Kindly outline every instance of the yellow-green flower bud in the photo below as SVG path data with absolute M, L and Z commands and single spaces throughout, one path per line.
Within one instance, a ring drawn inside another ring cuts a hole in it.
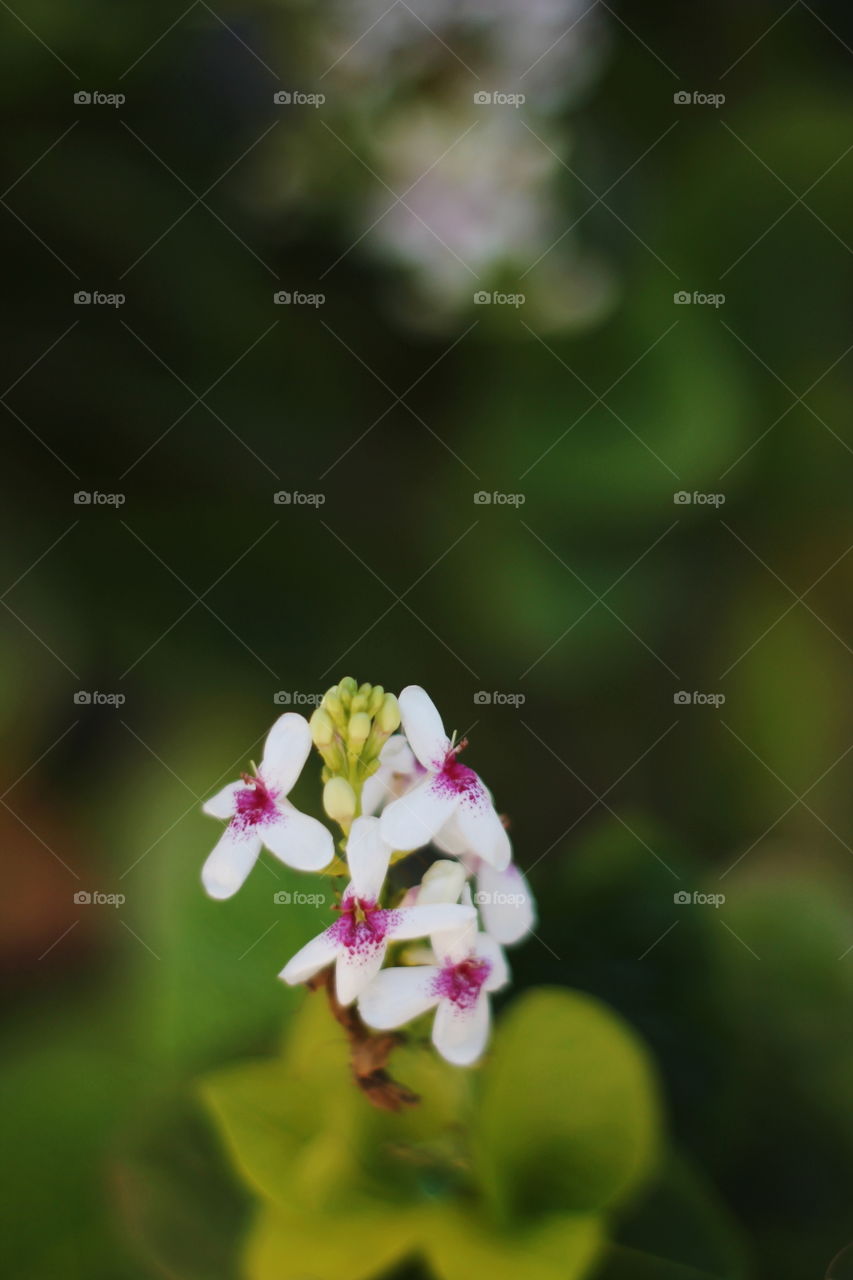
M 329 817 L 344 827 L 348 827 L 355 816 L 357 804 L 354 790 L 347 780 L 342 777 L 333 777 L 326 783 L 323 793 L 323 802 L 324 808 Z
M 351 746 L 360 748 L 369 736 L 371 728 L 371 718 L 365 711 L 359 711 L 351 715 L 349 722 L 349 731 L 348 735 Z
M 384 698 L 384 690 L 382 686 L 377 685 L 372 688 L 367 709 L 370 715 L 375 716 L 382 705 Z
M 322 705 L 337 726 L 344 727 L 346 720 L 346 714 L 342 703 L 339 694 L 333 691 L 331 691 L 324 696 Z
M 358 690 L 358 685 L 354 678 L 350 677 L 346 677 L 339 682 L 338 688 L 341 693 L 347 692 L 352 697 Z
M 376 725 L 383 733 L 389 735 L 395 732 L 399 728 L 401 721 L 400 710 L 396 697 L 388 692 L 384 697 L 382 704 L 376 715 Z
M 335 736 L 335 728 L 331 716 L 321 705 L 315 709 L 309 721 L 314 744 L 321 749 L 332 744 Z
M 438 860 L 429 867 L 422 879 L 417 898 L 418 905 L 441 903 L 457 903 L 466 881 L 466 872 L 459 862 L 447 860 Z

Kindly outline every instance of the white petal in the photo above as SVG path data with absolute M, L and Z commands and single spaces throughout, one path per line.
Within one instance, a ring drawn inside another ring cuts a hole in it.
M 461 857 L 468 852 L 468 845 L 459 828 L 457 812 L 455 809 L 449 819 L 433 837 L 433 843 L 441 850 L 455 857 Z
M 492 803 L 485 792 L 485 787 L 466 794 L 460 802 L 455 816 L 460 835 L 464 838 L 470 850 L 500 871 L 505 870 L 511 859 L 511 847 L 509 838 Z
M 312 741 L 310 728 L 306 719 L 297 713 L 285 713 L 274 723 L 266 739 L 260 771 L 266 782 L 279 790 L 283 795 L 287 795 L 295 784 L 311 750 Z
M 383 840 L 380 833 L 380 820 L 375 817 L 359 817 L 353 822 L 347 844 L 347 859 L 354 893 L 361 899 L 377 902 L 385 879 L 392 850 Z
M 417 759 L 428 769 L 437 771 L 451 745 L 437 709 L 423 688 L 414 684 L 404 689 L 398 698 L 402 724 L 407 739 Z
M 445 1059 L 455 1065 L 462 1066 L 473 1065 L 482 1054 L 488 1040 L 490 1021 L 489 995 L 482 991 L 471 1009 L 460 1008 L 449 1000 L 443 999 L 438 1007 L 433 1028 L 432 1039 L 435 1046 Z
M 414 755 L 404 737 L 398 734 L 388 739 L 380 753 L 380 765 L 378 770 L 365 781 L 362 790 L 362 814 L 369 815 L 376 813 L 379 808 L 403 794 L 415 784 L 419 775 L 419 767 L 416 763 Z
M 339 1003 L 344 1006 L 351 1004 L 369 985 L 379 972 L 385 957 L 386 945 L 384 940 L 373 947 L 356 950 L 341 949 L 338 954 L 336 969 L 336 994 Z
M 338 946 L 331 934 L 329 929 L 310 941 L 293 956 L 278 976 L 291 986 L 306 981 L 332 962 L 338 954 Z
M 258 835 L 269 850 L 285 864 L 302 871 L 317 871 L 327 866 L 334 856 L 334 843 L 330 832 L 322 823 L 287 804 L 280 808 L 278 818 L 257 827 Z
M 477 921 L 474 917 L 453 928 L 441 930 L 431 934 L 431 944 L 440 964 L 448 962 L 456 964 L 468 958 L 475 949 L 479 936 Z
M 478 869 L 476 902 L 480 909 L 486 932 L 503 945 L 510 945 L 519 941 L 530 932 L 535 923 L 535 909 L 531 892 L 526 879 L 515 864 L 511 864 L 503 871 L 499 871 L 485 862 L 480 862 Z
M 202 810 L 206 815 L 221 819 L 230 819 L 236 811 L 236 793 L 245 788 L 245 784 L 241 779 L 228 784 L 202 805 Z
M 483 986 L 484 991 L 491 992 L 498 990 L 507 984 L 510 979 L 510 972 L 503 950 L 494 938 L 484 933 L 479 933 L 475 941 L 474 949 L 478 957 L 488 962 L 490 966 L 490 972 Z
M 458 797 L 452 794 L 445 794 L 434 786 L 433 779 L 430 779 L 386 807 L 380 819 L 383 839 L 395 850 L 413 850 L 427 843 L 452 813 L 458 802 Z
M 261 847 L 260 837 L 253 831 L 237 831 L 232 824 L 227 827 L 203 866 L 201 876 L 205 890 L 212 898 L 225 899 L 233 895 L 243 884 L 256 861 Z
M 393 911 L 388 936 L 395 939 L 410 939 L 443 934 L 448 931 L 459 931 L 469 926 L 476 928 L 476 913 L 474 909 L 457 904 L 437 904 L 421 905 Z
M 433 987 L 439 971 L 436 967 L 428 965 L 414 968 L 391 968 L 381 971 L 359 997 L 359 1012 L 366 1025 L 378 1030 L 386 1030 L 400 1026 L 425 1012 L 437 1004 L 439 998 Z

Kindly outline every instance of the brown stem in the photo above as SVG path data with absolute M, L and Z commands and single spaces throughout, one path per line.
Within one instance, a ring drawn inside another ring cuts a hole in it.
M 370 1102 L 379 1109 L 394 1111 L 419 1103 L 419 1096 L 392 1078 L 385 1068 L 392 1050 L 404 1041 L 404 1037 L 396 1033 L 376 1035 L 368 1029 L 353 1006 L 345 1007 L 338 1002 L 334 986 L 334 968 L 330 967 L 317 975 L 306 984 L 312 991 L 324 987 L 331 1012 L 346 1034 L 350 1048 L 350 1062 L 354 1080 Z

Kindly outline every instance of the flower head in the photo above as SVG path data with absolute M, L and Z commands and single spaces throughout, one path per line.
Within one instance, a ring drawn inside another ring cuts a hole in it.
M 460 761 L 459 754 L 466 743 L 454 744 L 446 733 L 438 711 L 425 691 L 418 686 L 409 686 L 400 694 L 399 703 L 403 727 L 412 750 L 425 771 L 424 781 L 385 807 L 381 819 L 383 837 L 393 848 L 408 850 L 419 848 L 451 824 L 468 849 L 499 870 L 505 869 L 511 858 L 510 842 L 488 792 L 477 773 Z
M 320 822 L 298 811 L 286 798 L 298 778 L 311 748 L 311 735 L 307 721 L 297 713 L 287 713 L 278 719 L 268 734 L 260 767 L 255 775 L 243 774 L 240 779 L 227 785 L 203 805 L 203 812 L 230 822 L 202 868 L 202 881 L 209 895 L 220 900 L 232 896 L 243 884 L 264 845 L 284 863 L 301 871 L 319 871 L 331 861 L 334 851 L 331 834 Z
M 360 817 L 353 822 L 347 845 L 347 857 L 351 878 L 338 909 L 338 919 L 299 951 L 278 975 L 291 986 L 306 981 L 334 962 L 336 996 L 341 1005 L 350 1005 L 381 970 L 389 941 L 424 937 L 437 931 L 458 928 L 474 921 L 476 914 L 472 906 L 442 903 L 390 909 L 380 906 L 380 897 L 392 850 L 381 837 L 379 819 L 372 817 Z
M 431 943 L 437 964 L 385 969 L 377 975 L 359 998 L 359 1012 L 366 1025 L 378 1030 L 388 1030 L 402 1025 L 432 1009 L 436 1010 L 432 1033 L 433 1044 L 446 1060 L 457 1066 L 471 1066 L 482 1056 L 488 1040 L 491 1017 L 489 995 L 509 982 L 509 971 L 502 950 L 492 937 L 478 931 L 474 920 L 458 928 L 431 935 Z

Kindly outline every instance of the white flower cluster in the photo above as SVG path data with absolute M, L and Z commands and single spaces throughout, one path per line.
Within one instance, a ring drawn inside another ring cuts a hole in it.
M 309 723 L 296 713 L 284 714 L 271 729 L 258 772 L 229 785 L 204 805 L 204 812 L 230 822 L 204 866 L 202 880 L 211 897 L 228 898 L 243 884 L 263 845 L 286 864 L 303 871 L 322 871 L 334 860 L 333 838 L 323 824 L 297 811 L 287 799 L 311 750 L 312 734 L 326 762 L 324 802 L 345 830 L 344 847 L 349 883 L 335 909 L 338 918 L 291 959 L 279 976 L 289 984 L 303 983 L 333 964 L 336 1001 L 346 1007 L 356 1002 L 364 1024 L 379 1031 L 396 1028 L 435 1008 L 432 1041 L 446 1060 L 463 1067 L 479 1060 L 489 1039 L 489 995 L 510 980 L 503 947 L 520 941 L 534 926 L 534 906 L 526 879 L 512 862 L 510 841 L 481 778 L 458 759 L 464 744 L 449 739 L 433 702 L 420 686 L 408 686 L 397 699 L 352 681 L 336 686 L 324 700 L 334 715 L 322 708 Z M 419 884 L 393 903 L 386 876 L 392 861 L 431 842 L 450 857 L 433 862 Z M 426 938 L 430 944 L 402 953 L 400 966 L 383 968 L 389 943 Z M 404 733 L 388 735 L 401 720 Z

